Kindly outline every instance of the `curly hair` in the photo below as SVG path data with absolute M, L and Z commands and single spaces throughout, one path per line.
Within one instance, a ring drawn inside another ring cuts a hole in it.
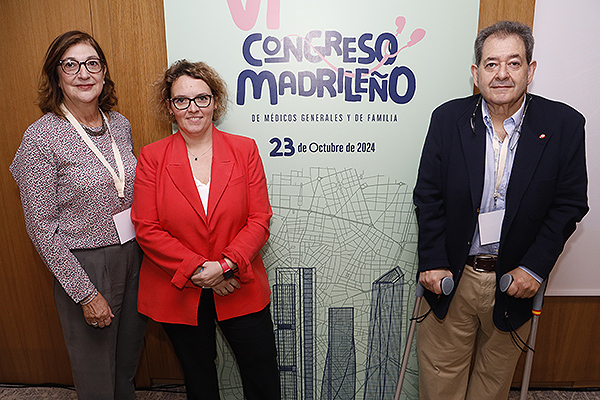
M 41 73 L 38 88 L 38 105 L 43 113 L 51 112 L 59 116 L 63 116 L 60 106 L 64 100 L 64 95 L 59 85 L 59 77 L 58 68 L 59 62 L 66 51 L 72 46 L 81 43 L 86 43 L 93 47 L 97 53 L 103 65 L 105 71 L 104 84 L 103 89 L 98 100 L 99 108 L 106 112 L 110 111 L 113 107 L 117 105 L 118 101 L 115 91 L 115 85 L 111 78 L 105 55 L 99 45 L 93 37 L 85 32 L 77 31 L 69 31 L 58 36 L 50 45 L 47 51 Z
M 169 102 L 171 98 L 171 89 L 174 82 L 180 77 L 184 75 L 204 81 L 210 87 L 215 103 L 215 108 L 212 119 L 214 123 L 226 114 L 228 103 L 228 95 L 226 83 L 214 69 L 203 62 L 191 62 L 183 59 L 174 62 L 165 72 L 163 76 L 155 82 L 154 86 L 156 90 L 155 97 L 157 112 L 160 116 L 172 123 L 176 123 L 175 118 L 170 112 Z

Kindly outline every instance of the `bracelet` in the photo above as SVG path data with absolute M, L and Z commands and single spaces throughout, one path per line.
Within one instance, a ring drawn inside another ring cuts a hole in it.
M 229 279 L 233 277 L 234 276 L 234 272 L 229 266 L 227 262 L 223 259 L 222 258 L 219 262 L 223 271 L 223 275 L 224 279 Z
M 79 303 L 82 307 L 83 306 L 90 304 L 98 294 L 98 293 L 97 289 L 93 289 L 95 290 L 87 297 Z
M 219 265 L 220 263 L 222 269 L 224 273 L 229 270 L 231 269 L 227 263 L 224 259 L 220 259 L 219 261 L 218 259 Z

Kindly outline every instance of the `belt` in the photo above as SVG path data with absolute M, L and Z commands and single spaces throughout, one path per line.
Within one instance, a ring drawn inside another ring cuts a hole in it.
M 495 270 L 497 260 L 497 256 L 493 255 L 479 255 L 475 256 L 469 256 L 467 259 L 466 264 L 472 267 L 475 271 L 480 272 L 494 272 Z

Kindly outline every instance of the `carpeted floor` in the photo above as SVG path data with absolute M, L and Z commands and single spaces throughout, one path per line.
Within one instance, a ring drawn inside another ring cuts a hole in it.
M 28 387 L 12 385 L 0 385 L 0 399 L 7 400 L 35 399 L 38 400 L 78 400 L 73 388 L 53 387 Z M 570 391 L 548 390 L 544 391 L 532 390 L 528 394 L 528 400 L 600 400 L 600 391 Z M 136 400 L 186 400 L 183 386 L 163 386 L 161 387 L 156 387 L 151 390 L 142 390 L 136 391 Z M 520 392 L 516 391 L 512 391 L 509 396 L 509 400 L 518 400 L 520 397 Z
M 70 387 L 31 387 L 8 385 L 0 385 L 0 399 L 5 400 L 18 400 L 25 399 L 48 400 L 78 400 L 74 388 Z M 136 400 L 186 400 L 185 390 L 181 385 L 171 386 L 157 387 L 150 390 L 140 390 L 136 391 Z
M 570 391 L 550 390 L 532 390 L 528 392 L 528 400 L 600 400 L 600 392 L 596 391 L 568 390 Z M 516 400 L 520 399 L 520 391 L 510 391 L 509 400 Z

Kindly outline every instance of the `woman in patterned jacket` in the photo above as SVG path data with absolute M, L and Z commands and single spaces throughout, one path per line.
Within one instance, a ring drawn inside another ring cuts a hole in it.
M 10 168 L 11 172 L 19 187 L 27 231 L 39 254 L 54 276 L 54 297 L 70 359 L 78 399 L 132 399 L 136 396 L 133 382 L 142 346 L 147 319 L 137 312 L 138 275 L 143 253 L 129 232 L 133 230 L 127 213 L 131 205 L 136 161 L 133 150 L 130 124 L 126 118 L 111 109 L 117 101 L 104 54 L 97 42 L 89 34 L 71 30 L 56 38 L 47 50 L 39 85 L 39 106 L 44 115 L 27 129 Z

